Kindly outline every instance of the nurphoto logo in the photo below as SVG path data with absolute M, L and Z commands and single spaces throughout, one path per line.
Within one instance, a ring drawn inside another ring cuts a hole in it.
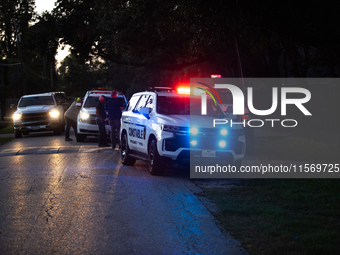
M 199 82 L 199 84 L 206 86 L 208 89 L 197 87 L 196 88 L 204 91 L 206 93 L 201 93 L 201 115 L 207 115 L 207 94 L 211 97 L 215 104 L 217 104 L 216 99 L 209 90 L 211 90 L 216 96 L 222 106 L 222 104 L 220 96 L 216 89 L 225 89 L 229 90 L 233 98 L 233 115 L 245 115 L 245 97 L 243 91 L 237 86 L 230 84 L 215 84 L 213 87 L 203 83 Z M 296 87 L 282 87 L 280 92 L 281 96 L 280 98 L 281 106 L 281 116 L 287 116 L 287 105 L 294 105 L 306 116 L 313 116 L 304 105 L 306 103 L 311 99 L 311 95 L 310 91 L 304 88 Z M 219 125 L 230 124 L 230 126 L 239 125 L 254 127 L 261 127 L 264 125 L 265 121 L 271 123 L 272 128 L 278 120 L 283 127 L 294 127 L 298 124 L 296 120 L 292 119 L 264 119 L 266 120 L 258 119 L 244 120 L 241 122 L 236 122 L 232 120 L 220 119 L 214 119 L 213 126 Z M 278 104 L 278 87 L 272 87 L 272 104 L 269 109 L 261 110 L 255 108 L 253 101 L 253 87 L 247 87 L 247 105 L 250 112 L 255 115 L 260 116 L 267 116 L 272 114 L 277 110 Z M 303 98 L 288 98 L 288 93 L 293 93 L 303 95 Z M 260 123 L 256 125 L 255 123 Z

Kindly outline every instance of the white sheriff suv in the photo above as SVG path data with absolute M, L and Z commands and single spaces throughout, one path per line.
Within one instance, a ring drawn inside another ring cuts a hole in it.
M 171 91 L 167 92 L 154 90 L 154 91 L 139 92 L 132 96 L 125 110 L 122 115 L 121 136 L 121 161 L 123 165 L 133 165 L 137 159 L 149 162 L 149 170 L 152 175 L 163 175 L 165 164 L 185 164 L 190 163 L 190 158 L 202 160 L 209 160 L 222 161 L 226 164 L 232 164 L 239 167 L 245 154 L 245 138 L 242 125 L 236 125 L 231 128 L 224 126 L 220 126 L 213 127 L 214 119 L 226 119 L 228 118 L 218 104 L 214 103 L 211 98 L 207 98 L 207 115 L 201 115 L 201 97 L 176 93 Z
M 111 98 L 111 90 L 107 90 L 106 88 L 99 88 L 96 90 L 87 91 L 83 100 L 83 103 L 79 112 L 77 119 L 77 134 L 76 138 L 77 142 L 83 142 L 87 136 L 99 136 L 99 131 L 98 126 L 96 122 L 96 107 L 99 101 L 99 96 L 104 96 L 107 100 Z M 124 95 L 119 92 L 117 94 L 117 98 L 122 101 L 123 105 L 126 105 L 127 101 Z M 107 122 L 106 127 L 106 131 L 108 137 L 111 131 L 109 124 Z

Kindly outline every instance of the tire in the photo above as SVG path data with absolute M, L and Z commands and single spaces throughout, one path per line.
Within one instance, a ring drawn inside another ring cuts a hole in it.
M 76 141 L 79 142 L 84 142 L 84 141 L 86 137 L 86 135 L 77 134 L 76 137 Z
M 15 132 L 14 135 L 15 133 L 15 138 L 21 138 L 22 137 L 22 133 L 20 132 Z
M 61 135 L 61 134 L 60 130 L 55 130 L 54 133 L 54 135 Z
M 59 130 L 61 134 L 64 133 L 65 129 L 65 124 L 64 122 L 61 126 L 60 124 Z
M 125 133 L 122 138 L 121 145 L 121 151 L 120 149 L 121 157 L 121 161 L 123 165 L 127 165 L 131 166 L 135 164 L 136 160 L 137 159 L 132 158 L 129 154 L 130 154 L 130 150 L 128 144 L 127 134 Z
M 149 171 L 151 175 L 163 175 L 165 170 L 165 166 L 162 161 L 162 157 L 159 154 L 157 148 L 157 143 L 155 138 L 150 142 L 149 147 Z

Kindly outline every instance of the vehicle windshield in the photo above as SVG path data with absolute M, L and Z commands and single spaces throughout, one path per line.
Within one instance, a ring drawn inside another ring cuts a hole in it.
M 39 105 L 55 105 L 54 101 L 52 97 L 53 96 L 34 96 L 32 97 L 26 97 L 22 98 L 19 104 L 19 107 L 23 107 Z
M 96 107 L 99 101 L 99 96 L 89 96 L 86 100 L 83 107 Z M 118 98 L 125 107 L 125 102 L 123 97 L 118 97 Z M 105 102 L 106 102 L 110 99 L 107 97 L 105 97 Z
M 217 90 L 222 102 L 222 104 L 233 104 L 233 98 L 231 92 L 228 90 Z
M 87 98 L 83 106 L 84 107 L 96 107 L 99 101 L 99 97 L 97 96 L 91 96 L 87 97 Z
M 66 101 L 68 99 L 64 96 L 66 95 L 62 93 L 55 93 L 55 97 L 58 102 L 62 101 Z
M 179 97 L 173 97 L 159 96 L 157 102 L 157 112 L 161 114 L 168 115 L 201 115 L 201 98 Z M 225 117 L 225 115 L 221 109 L 217 104 L 217 107 L 212 99 L 207 99 L 207 115 L 217 117 Z

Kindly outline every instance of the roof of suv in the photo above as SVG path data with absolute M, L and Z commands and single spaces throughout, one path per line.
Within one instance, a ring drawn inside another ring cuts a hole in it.
M 154 92 L 159 96 L 165 96 L 170 97 L 168 96 L 175 97 L 179 97 L 183 96 L 183 95 L 173 92 Z
M 111 95 L 112 90 L 90 90 L 89 92 L 88 90 L 86 94 L 89 95 L 103 95 L 103 94 L 107 95 Z M 117 96 L 119 97 L 123 97 L 125 95 L 120 92 L 117 92 Z
M 37 94 L 24 95 L 21 97 L 32 97 L 41 96 L 45 96 L 52 95 L 52 93 L 41 93 Z
M 146 91 L 142 92 L 138 92 L 133 95 L 141 95 L 147 93 L 151 93 L 155 94 L 159 96 L 170 97 L 188 97 L 191 95 L 185 94 L 181 94 L 174 92 L 163 92 L 149 91 Z
M 88 93 L 86 94 L 111 94 L 111 91 L 105 90 L 91 90 L 86 92 Z

